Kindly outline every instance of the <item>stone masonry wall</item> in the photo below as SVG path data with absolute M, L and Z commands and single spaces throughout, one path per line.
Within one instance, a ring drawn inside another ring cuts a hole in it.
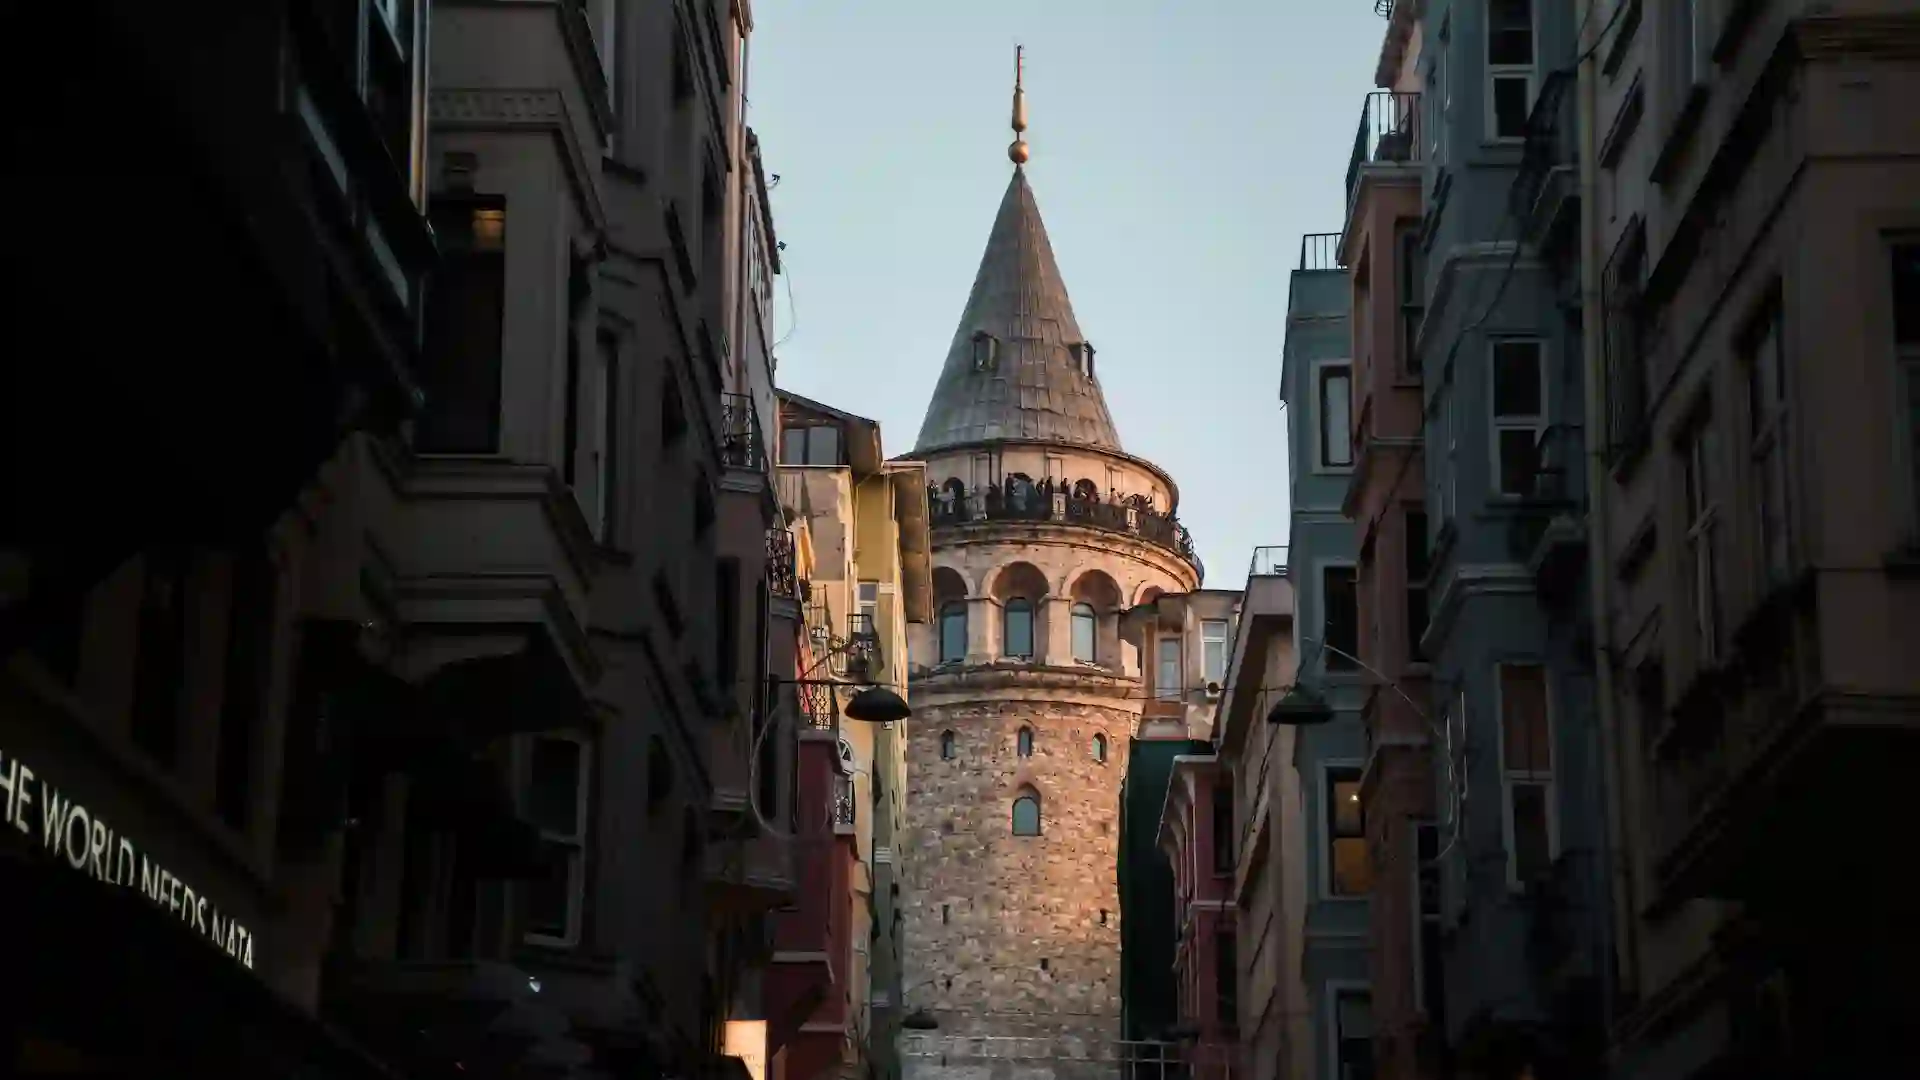
M 1055 1035 L 1107 1041 L 1119 1038 L 1119 927 L 1116 873 L 1118 799 L 1129 735 L 1138 719 L 1137 703 L 1107 706 L 1046 700 L 1037 694 L 1026 700 L 1005 698 L 928 705 L 915 712 L 909 747 L 909 838 L 905 859 L 909 1006 L 925 1008 L 940 1019 L 942 1033 L 1014 1036 Z M 1010 814 L 1015 797 L 1028 785 L 1041 796 L 1042 835 L 1013 836 Z M 1020 727 L 1034 730 L 1033 757 L 1016 754 Z M 955 735 L 955 758 L 941 760 L 941 736 L 950 729 Z M 1106 761 L 1095 760 L 1094 735 L 1107 737 Z

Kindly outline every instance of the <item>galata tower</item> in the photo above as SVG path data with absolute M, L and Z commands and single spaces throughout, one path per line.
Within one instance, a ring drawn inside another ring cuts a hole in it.
M 956 1035 L 1018 1037 L 1058 1048 L 1065 1066 L 1082 1046 L 1097 1059 L 1119 1039 L 1118 809 L 1129 744 L 1147 706 L 1139 659 L 1119 634 L 1122 612 L 1162 592 L 1183 593 L 1198 586 L 1202 570 L 1176 517 L 1177 489 L 1160 467 L 1125 452 L 1103 396 L 1095 348 L 1077 323 L 1026 173 L 1025 96 L 1015 80 L 1013 169 L 912 455 L 927 465 L 937 619 L 913 638 L 906 844 L 900 853 L 906 886 L 904 1007 L 938 1020 L 939 1032 L 920 1041 L 955 1051 L 903 1060 L 907 1080 L 933 1080 L 980 1063 L 955 1059 Z M 1118 1072 L 1087 1062 L 1055 1073 L 1096 1076 Z

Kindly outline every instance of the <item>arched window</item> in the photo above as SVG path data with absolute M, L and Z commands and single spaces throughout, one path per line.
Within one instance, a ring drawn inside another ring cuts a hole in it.
M 1033 756 L 1034 736 L 1032 728 L 1022 726 L 1017 735 L 1017 753 L 1020 758 L 1029 758 Z
M 1031 603 L 1023 597 L 1007 600 L 1003 612 L 1003 656 L 1030 659 L 1034 654 L 1033 629 L 1033 611 Z
M 966 653 L 967 637 L 967 614 L 965 602 L 953 601 L 942 606 L 940 616 L 940 635 L 939 662 L 944 664 L 963 661 Z
M 1082 479 L 1073 484 L 1073 496 L 1078 499 L 1089 500 L 1097 498 L 1097 487 L 1091 479 Z
M 949 730 L 943 732 L 940 738 L 940 756 L 942 760 L 952 760 L 956 755 L 956 736 L 953 731 Z
M 1024 789 L 1013 803 L 1011 818 L 1012 834 L 1016 836 L 1039 836 L 1041 832 L 1041 815 L 1038 795 L 1030 789 Z
M 1092 745 L 1092 752 L 1095 761 L 1103 764 L 1107 761 L 1108 753 L 1108 741 L 1104 733 L 1096 733 L 1093 738 Z
M 1094 608 L 1089 604 L 1082 602 L 1074 604 L 1071 610 L 1071 634 L 1073 657 L 1079 662 L 1091 664 L 1096 662 L 1097 648 L 1097 618 Z

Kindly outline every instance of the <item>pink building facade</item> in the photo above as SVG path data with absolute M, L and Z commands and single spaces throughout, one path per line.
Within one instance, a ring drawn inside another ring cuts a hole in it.
M 1213 754 L 1176 756 L 1158 839 L 1173 871 L 1175 886 L 1174 916 L 1177 935 L 1173 975 L 1178 987 L 1179 1027 L 1187 1038 L 1194 1080 L 1230 1080 L 1235 1072 L 1239 1006 L 1239 931 L 1234 900 L 1235 850 L 1232 775 Z

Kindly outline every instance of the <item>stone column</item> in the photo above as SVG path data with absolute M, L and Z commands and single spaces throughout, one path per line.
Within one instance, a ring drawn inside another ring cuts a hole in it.
M 967 663 L 972 664 L 989 663 L 997 657 L 1000 644 L 1000 605 L 990 597 L 975 597 L 967 601 L 968 620 L 967 625 Z
M 1071 666 L 1074 662 L 1072 653 L 1070 605 L 1069 597 L 1051 596 L 1041 600 L 1036 612 L 1043 612 L 1042 625 L 1037 629 L 1044 633 L 1041 654 L 1038 658 L 1043 663 L 1062 666 Z

